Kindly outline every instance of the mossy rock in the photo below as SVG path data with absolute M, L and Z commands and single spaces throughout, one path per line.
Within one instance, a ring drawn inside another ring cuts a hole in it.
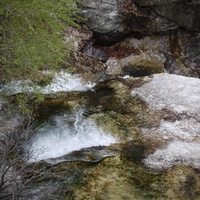
M 175 166 L 166 172 L 164 178 L 168 183 L 168 189 L 166 190 L 166 194 L 169 198 L 174 199 L 178 199 L 191 200 L 196 199 L 194 200 L 200 199 L 200 175 L 198 170 L 195 170 L 189 167 L 180 165 L 176 165 L 178 166 Z
M 140 132 L 139 128 L 133 124 L 135 124 L 134 118 L 129 116 L 130 115 L 121 115 L 113 111 L 109 111 L 111 112 L 103 113 L 99 113 L 91 115 L 90 118 L 95 121 L 97 125 L 101 127 L 104 131 L 109 133 L 113 135 L 114 137 L 118 138 L 121 142 L 125 142 L 130 139 L 132 140 L 137 138 Z
M 125 199 L 130 200 L 135 199 L 139 200 L 150 199 L 168 199 L 163 197 L 163 191 L 165 188 L 165 183 L 162 179 L 162 173 L 157 173 L 149 171 L 149 170 L 134 164 L 133 162 L 130 162 L 125 159 L 121 159 L 120 156 L 115 156 L 117 157 L 108 158 L 89 169 L 85 171 L 85 175 L 88 181 L 81 187 L 74 191 L 74 199 L 79 200 L 85 199 L 87 200 L 94 199 L 105 200 L 103 199 L 116 200 L 121 200 Z
M 134 77 L 138 77 L 147 76 L 158 73 L 162 73 L 164 71 L 164 67 L 163 63 L 156 59 L 152 58 L 139 57 L 139 58 L 134 59 L 128 62 L 123 66 L 122 70 L 124 73 L 124 75 L 129 75 Z

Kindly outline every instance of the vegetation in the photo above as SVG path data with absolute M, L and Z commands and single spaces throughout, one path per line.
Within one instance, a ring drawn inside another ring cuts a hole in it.
M 14 78 L 20 79 L 29 77 L 30 78 L 34 78 L 40 69 L 55 69 L 62 65 L 69 54 L 69 51 L 66 43 L 64 43 L 63 39 L 66 34 L 66 27 L 70 25 L 78 26 L 75 22 L 78 18 L 75 12 L 76 10 L 75 6 L 76 0 L 5 0 L 1 0 L 0 5 L 0 77 L 1 81 L 8 81 Z
M 8 134 L 0 135 L 0 154 L 1 158 L 0 167 L 0 199 L 8 200 L 11 199 L 20 199 L 20 197 L 25 197 L 29 195 L 29 190 L 34 182 L 38 178 L 42 175 L 43 168 L 37 168 L 37 163 L 29 166 L 27 163 L 28 159 L 30 159 L 30 155 L 26 152 L 25 156 L 20 156 L 24 150 L 23 143 L 28 142 L 28 138 L 33 134 L 34 134 L 33 129 L 33 124 L 29 122 L 27 127 L 19 131 L 15 130 Z
M 46 164 L 48 163 L 40 162 L 30 163 L 29 160 L 33 159 L 32 155 L 34 152 L 30 150 L 33 143 L 29 139 L 34 137 L 37 130 L 38 130 L 36 122 L 34 124 L 30 118 L 27 121 L 26 125 L 14 130 L 9 133 L 5 134 L 0 134 L 0 155 L 1 159 L 0 164 L 0 199 L 3 200 L 35 199 L 61 199 L 57 191 L 61 187 L 61 183 L 57 181 L 61 179 L 59 175 L 54 174 L 53 170 L 53 166 Z M 63 180 L 66 177 L 62 177 Z
M 78 26 L 75 21 L 80 19 L 76 14 L 76 9 L 74 5 L 77 0 L 1 0 L 0 3 L 0 86 L 6 82 L 7 84 L 12 80 L 31 79 L 33 83 L 43 85 L 51 79 L 51 75 L 45 78 L 39 72 L 44 69 L 53 70 L 61 67 L 66 61 L 69 55 L 70 51 L 66 42 L 64 42 L 64 38 L 67 34 L 65 29 L 69 26 Z M 30 154 L 24 154 L 24 145 L 34 132 L 30 121 L 28 125 L 24 130 L 19 130 L 8 132 L 4 134 L 0 134 L 0 155 L 1 159 L 0 164 L 0 199 L 25 199 L 30 196 L 30 190 L 35 182 L 42 177 L 47 175 L 48 171 L 45 166 L 40 166 L 36 163 L 31 165 L 26 162 L 30 159 Z M 13 100 L 18 103 L 18 107 L 30 118 L 31 114 L 27 109 L 26 104 L 31 99 L 37 101 L 44 99 L 42 95 L 37 93 L 32 97 L 22 94 L 13 95 L 9 99 L 11 103 Z M 3 97 L 7 96 L 3 92 Z M 12 107 L 11 104 L 7 106 Z

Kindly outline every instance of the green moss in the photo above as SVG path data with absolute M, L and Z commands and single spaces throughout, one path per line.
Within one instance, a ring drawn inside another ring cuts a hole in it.
M 162 73 L 164 69 L 164 67 L 161 63 L 161 62 L 157 60 L 152 58 L 152 59 L 139 58 L 137 59 L 132 61 L 125 65 L 122 70 L 123 70 L 124 73 L 129 75 L 131 76 L 138 77 L 147 76 L 158 73 Z
M 165 181 L 162 176 L 162 173 L 158 173 L 150 171 L 142 166 L 137 165 L 132 162 L 130 162 L 126 159 L 122 159 L 118 157 L 108 158 L 84 172 L 87 177 L 87 183 L 83 186 L 74 191 L 74 199 L 98 199 L 121 200 L 125 199 L 130 200 L 135 199 L 139 200 L 148 199 L 167 199 L 163 194 L 166 187 Z
M 122 141 L 127 141 L 128 138 L 135 139 L 139 133 L 139 129 L 135 126 L 134 125 L 134 119 L 127 115 L 120 115 L 120 114 L 113 111 L 110 112 L 94 114 L 90 116 L 97 124 L 99 126 L 106 132 L 113 133 L 111 134 L 118 138 Z

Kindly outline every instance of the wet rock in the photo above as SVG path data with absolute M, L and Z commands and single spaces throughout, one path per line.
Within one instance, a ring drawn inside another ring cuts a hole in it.
M 156 36 L 151 37 L 145 37 L 139 40 L 133 38 L 129 38 L 113 47 L 113 49 L 107 50 L 111 56 L 105 64 L 107 65 L 106 74 L 113 76 L 121 76 L 128 75 L 136 77 L 139 76 L 143 76 L 152 74 L 156 73 L 160 73 L 164 71 L 164 64 L 166 61 L 165 55 L 161 52 L 164 51 L 169 52 L 168 36 L 164 36 L 160 37 Z M 124 52 L 124 48 L 127 53 L 123 56 L 119 56 L 120 52 Z
M 145 161 L 147 166 L 158 169 L 161 168 L 168 168 L 177 164 L 183 164 L 199 168 L 199 156 L 193 152 L 199 152 L 199 136 L 198 131 L 200 127 L 199 120 L 199 91 L 198 86 L 199 79 L 195 78 L 190 78 L 165 73 L 161 74 L 157 74 L 150 77 L 134 79 L 135 78 L 114 79 L 108 80 L 98 84 L 95 86 L 96 94 L 93 98 L 98 109 L 93 109 L 94 113 L 89 116 L 106 131 L 110 132 L 122 141 L 127 141 L 127 138 L 134 140 L 138 137 L 146 144 L 147 150 Z M 130 93 L 132 94 L 133 98 L 131 98 Z
M 136 165 L 132 162 L 128 162 L 126 159 L 121 159 L 117 156 L 118 157 L 108 158 L 104 160 L 96 166 L 93 167 L 93 170 L 87 171 L 86 176 L 88 177 L 88 181 L 81 187 L 76 190 L 74 194 L 74 199 L 109 199 L 114 200 L 118 199 L 121 200 L 125 199 L 130 200 L 134 198 L 139 200 L 146 199 L 154 198 L 154 197 L 162 199 L 164 197 L 163 192 L 166 182 L 162 181 L 161 174 L 154 173 L 144 169 Z
M 90 43 L 86 45 L 82 50 L 82 52 L 86 54 L 88 56 L 93 58 L 97 60 L 99 60 L 103 62 L 106 62 L 108 59 L 108 55 L 103 50 L 93 47 L 92 44 L 90 44 Z
M 106 72 L 108 75 L 123 76 L 127 75 L 131 76 L 136 77 L 146 76 L 158 73 L 160 73 L 164 72 L 164 65 L 165 59 L 163 55 L 155 55 L 157 54 L 147 52 L 147 53 L 139 55 L 134 55 L 126 57 L 122 59 L 118 59 L 114 58 L 113 59 L 109 59 L 107 63 L 106 63 L 108 67 L 107 66 Z
M 132 139 L 136 139 L 140 131 L 141 126 L 152 126 L 158 123 L 160 118 L 150 111 L 143 101 L 138 98 L 132 98 L 130 95 L 130 90 L 133 86 L 137 87 L 145 83 L 145 78 L 137 79 L 113 79 L 105 81 L 96 85 L 94 89 L 96 90 L 95 94 L 89 103 L 89 105 L 94 105 L 89 108 L 95 112 L 89 116 L 101 127 L 106 131 L 112 133 L 115 137 L 120 138 L 121 141 L 127 141 L 127 138 Z
M 44 161 L 50 164 L 54 165 L 59 163 L 68 162 L 73 162 L 78 161 L 89 162 L 93 163 L 94 162 L 99 162 L 106 158 L 118 155 L 119 153 L 119 147 L 112 145 L 114 146 L 109 147 L 103 146 L 99 146 L 87 148 L 84 148 L 78 151 L 73 151 L 73 152 L 63 156 L 55 158 L 45 159 Z
M 155 58 L 151 57 L 153 58 L 146 56 L 137 56 L 133 57 L 134 58 L 129 60 L 127 57 L 128 62 L 126 63 L 125 59 L 124 61 L 123 59 L 124 65 L 123 63 L 124 67 L 123 66 L 122 70 L 124 74 L 125 75 L 129 75 L 135 77 L 148 76 L 153 74 L 162 73 L 164 70 L 162 63 L 154 57 Z
M 124 144 L 121 151 L 121 155 L 122 157 L 128 159 L 126 160 L 132 161 L 138 163 L 142 163 L 142 161 L 145 157 L 145 151 L 146 147 L 144 145 L 141 141 L 128 141 L 128 142 Z

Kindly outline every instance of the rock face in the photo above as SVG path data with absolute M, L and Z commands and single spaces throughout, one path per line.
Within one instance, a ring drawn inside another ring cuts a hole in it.
M 200 26 L 199 22 L 200 18 L 200 6 L 199 2 L 191 1 L 185 1 L 179 2 L 181 1 L 176 1 L 176 2 L 158 5 L 159 6 L 155 6 L 155 11 L 159 14 L 171 20 L 175 21 L 178 26 L 185 28 L 188 30 L 193 31 L 200 31 Z
M 97 39 L 97 43 L 103 42 L 107 44 L 112 43 L 118 41 L 122 39 L 127 35 L 131 33 L 143 33 L 143 34 L 155 32 L 162 32 L 173 29 L 178 27 L 182 27 L 188 30 L 193 31 L 200 31 L 200 26 L 199 22 L 200 18 L 200 4 L 196 1 L 188 1 L 184 0 L 180 1 L 174 0 L 156 0 L 152 1 L 126 0 L 119 0 L 121 1 L 114 0 L 110 1 L 104 0 L 99 0 L 95 1 L 89 0 L 83 0 L 78 5 L 81 10 L 81 15 L 87 19 L 86 24 L 90 29 L 94 31 Z
M 90 0 L 83 0 L 78 5 L 80 9 L 80 14 L 87 19 L 85 23 L 89 29 L 93 31 L 93 45 L 87 45 L 83 48 L 83 52 L 94 59 L 106 62 L 107 69 L 106 73 L 109 75 L 124 75 L 124 62 L 127 57 L 143 54 L 143 63 L 149 63 L 149 54 L 155 54 L 162 59 L 160 64 L 168 73 L 187 76 L 200 77 L 200 37 L 199 33 L 200 29 L 200 5 L 198 1 L 178 0 L 149 0 L 145 1 L 133 0 L 115 0 L 111 1 L 101 0 L 94 1 Z M 136 72 L 127 73 L 134 76 L 141 73 L 136 70 Z M 110 49 L 105 47 L 112 45 Z M 152 71 L 145 75 L 149 75 L 153 72 Z M 154 71 L 154 73 L 160 72 L 162 71 Z M 104 48 L 99 48 L 100 46 L 104 46 Z M 163 60 L 163 56 L 165 57 L 165 61 Z M 159 43 L 156 48 L 156 43 Z M 125 41 L 123 40 L 128 37 Z
M 165 57 L 161 55 L 148 52 L 149 53 L 137 55 L 133 55 L 123 58 L 124 59 L 111 58 L 106 62 L 107 66 L 106 72 L 108 75 L 117 76 L 126 76 L 126 75 L 134 77 L 138 77 L 147 76 L 153 74 L 164 72 L 164 67 Z
M 127 35 L 134 32 L 150 32 L 165 31 L 176 27 L 174 23 L 164 18 L 159 17 L 156 12 L 149 8 L 145 9 L 141 8 L 134 4 L 134 2 L 130 0 L 119 0 L 121 1 L 114 0 L 110 1 L 104 0 L 93 1 L 89 0 L 83 0 L 78 5 L 81 10 L 81 15 L 87 19 L 86 24 L 93 31 L 97 38 L 96 43 L 103 43 L 110 44 L 114 42 L 118 41 L 122 39 Z
M 139 6 L 144 7 L 151 7 L 160 15 L 169 19 L 173 21 L 179 26 L 187 29 L 193 31 L 199 31 L 200 29 L 199 21 L 200 17 L 200 6 L 199 1 L 195 0 L 189 1 L 191 0 L 150 0 L 152 1 L 148 0 L 147 1 L 143 0 L 142 1 L 138 0 L 134 0 Z

